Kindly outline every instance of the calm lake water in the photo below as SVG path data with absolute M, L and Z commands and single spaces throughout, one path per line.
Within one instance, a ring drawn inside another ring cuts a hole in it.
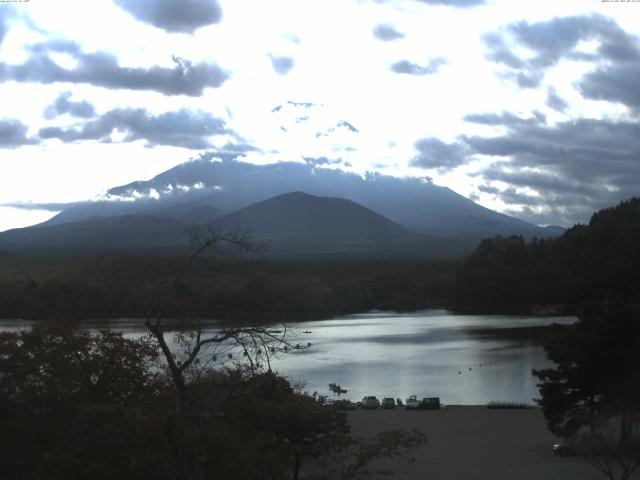
M 530 402 L 539 396 L 531 369 L 550 366 L 543 349 L 532 340 L 509 334 L 521 328 L 546 325 L 554 322 L 573 323 L 576 318 L 568 317 L 549 318 L 493 315 L 455 315 L 439 309 L 405 314 L 382 312 L 372 312 L 319 321 L 290 324 L 298 333 L 293 343 L 312 344 L 306 351 L 285 354 L 272 360 L 272 368 L 293 381 L 304 382 L 306 390 L 334 397 L 327 386 L 333 381 L 349 391 L 340 397 L 358 400 L 367 395 L 404 399 L 413 393 L 419 397 L 438 396 L 446 404 L 483 404 L 493 400 Z M 88 323 L 87 328 L 103 328 L 108 326 L 131 336 L 140 336 L 145 332 L 139 320 L 116 320 L 111 322 Z M 17 321 L 0 321 L 0 330 L 11 330 L 24 327 L 25 323 Z M 215 364 L 222 366 L 242 357 L 236 353 L 233 360 L 228 360 L 226 354 L 217 356 Z

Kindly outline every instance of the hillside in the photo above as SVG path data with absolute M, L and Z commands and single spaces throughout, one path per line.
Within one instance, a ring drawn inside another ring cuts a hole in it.
M 186 233 L 187 225 L 175 219 L 136 215 L 123 215 L 103 218 L 92 218 L 79 222 L 31 227 L 10 230 L 0 234 L 0 249 L 14 250 L 69 251 L 128 250 L 144 250 L 174 247 L 181 245 L 186 246 L 187 237 Z
M 462 266 L 458 275 L 455 297 L 455 303 L 460 310 L 507 312 L 528 312 L 536 306 L 547 305 L 561 306 L 564 311 L 575 312 L 578 306 L 588 301 L 598 301 L 612 295 L 630 302 L 638 300 L 640 293 L 640 198 L 633 198 L 616 206 L 594 213 L 588 225 L 576 225 L 557 238 L 527 242 L 522 237 L 499 237 L 483 241 Z

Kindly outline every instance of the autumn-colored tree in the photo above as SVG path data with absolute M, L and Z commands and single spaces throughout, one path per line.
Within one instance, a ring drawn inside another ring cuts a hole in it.
M 162 458 L 162 427 L 157 414 L 163 407 L 167 383 L 157 369 L 157 350 L 145 340 L 130 340 L 117 333 L 105 331 L 95 334 L 76 331 L 62 326 L 39 326 L 31 330 L 0 333 L 0 449 L 4 458 L 0 465 L 0 478 L 12 479 L 35 478 L 65 479 L 70 478 L 120 479 L 141 478 L 144 471 L 165 472 L 169 467 Z

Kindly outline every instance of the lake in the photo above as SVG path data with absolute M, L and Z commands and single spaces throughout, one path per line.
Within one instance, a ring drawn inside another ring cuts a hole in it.
M 494 315 L 459 315 L 440 310 L 406 313 L 374 312 L 337 317 L 327 320 L 289 324 L 297 334 L 292 343 L 312 344 L 304 351 L 285 354 L 272 360 L 272 368 L 293 381 L 304 382 L 306 390 L 338 398 L 329 391 L 328 384 L 334 381 L 349 392 L 340 397 L 358 400 L 367 395 L 404 399 L 413 393 L 419 397 L 438 396 L 444 404 L 474 405 L 497 401 L 531 402 L 539 396 L 531 369 L 551 366 L 542 347 L 531 338 L 517 334 L 530 328 L 554 323 L 574 323 L 574 317 L 537 317 Z M 139 336 L 145 332 L 140 320 L 115 320 L 111 322 L 90 322 L 85 325 L 90 329 L 109 327 L 123 332 L 128 336 Z M 23 327 L 26 323 L 17 321 L 0 321 L 0 330 L 12 330 Z M 218 355 L 215 363 L 222 366 L 242 357 L 236 353 L 233 360 L 228 360 L 226 355 Z

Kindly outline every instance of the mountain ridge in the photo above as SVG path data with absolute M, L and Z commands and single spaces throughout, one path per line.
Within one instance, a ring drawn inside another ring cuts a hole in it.
M 229 232 L 246 231 L 259 243 L 268 242 L 268 254 L 278 256 L 309 256 L 351 253 L 361 255 L 390 256 L 459 256 L 471 250 L 475 243 L 430 236 L 413 232 L 383 216 L 350 200 L 334 197 L 320 197 L 298 191 L 276 196 L 214 219 L 211 223 Z M 43 249 L 90 250 L 187 250 L 189 242 L 188 231 L 189 223 L 171 218 L 142 215 L 117 215 L 113 216 L 95 216 L 75 222 L 51 224 L 12 230 L 0 234 L 0 248 L 15 250 Z M 212 211 L 207 207 L 203 207 L 205 212 Z M 179 205 L 181 212 L 186 207 Z
M 144 198 L 133 202 L 97 202 L 72 206 L 45 223 L 54 224 L 75 221 L 105 212 L 112 215 L 141 211 L 162 216 L 162 210 L 178 203 L 192 203 L 194 207 L 206 205 L 224 212 L 232 212 L 264 200 L 293 191 L 303 191 L 311 195 L 342 198 L 355 202 L 388 218 L 401 226 L 420 233 L 444 237 L 457 237 L 475 241 L 497 235 L 521 234 L 527 237 L 547 237 L 558 233 L 491 210 L 481 206 L 445 187 L 438 186 L 425 179 L 414 177 L 399 178 L 380 174 L 359 175 L 337 169 L 319 167 L 311 163 L 284 162 L 260 165 L 239 161 L 236 155 L 224 154 L 215 156 L 211 154 L 179 165 L 162 173 L 147 181 L 138 181 L 110 189 L 107 195 L 113 198 Z M 151 195 L 158 196 L 157 200 L 148 199 Z

